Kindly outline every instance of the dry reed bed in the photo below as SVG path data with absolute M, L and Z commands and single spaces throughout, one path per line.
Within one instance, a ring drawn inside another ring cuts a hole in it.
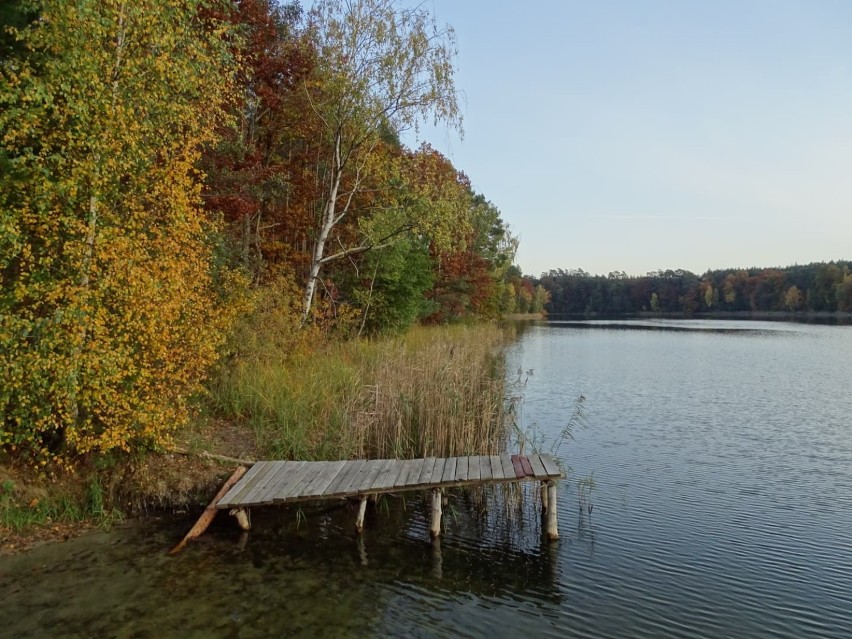
M 222 373 L 212 390 L 221 416 L 251 425 L 261 451 L 281 459 L 314 459 L 442 456 L 496 453 L 506 444 L 505 383 L 502 349 L 508 338 L 503 330 L 493 325 L 416 328 L 402 336 L 369 341 L 359 340 L 330 343 L 324 349 L 286 354 L 267 352 L 242 360 Z

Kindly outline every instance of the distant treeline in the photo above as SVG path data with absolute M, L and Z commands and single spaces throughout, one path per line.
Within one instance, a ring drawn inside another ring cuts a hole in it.
M 649 312 L 694 314 L 716 312 L 852 312 L 852 261 L 837 261 L 776 268 L 760 268 L 713 270 L 700 276 L 685 270 L 654 271 L 643 276 L 630 276 L 622 272 L 612 272 L 607 275 L 592 275 L 582 270 L 552 270 L 542 275 L 538 282 L 550 296 L 546 309 L 549 314 L 621 314 Z

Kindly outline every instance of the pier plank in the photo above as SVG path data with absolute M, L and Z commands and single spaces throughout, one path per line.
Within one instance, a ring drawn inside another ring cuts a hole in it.
M 366 492 L 372 484 L 376 477 L 387 460 L 374 460 L 369 460 L 362 471 L 350 487 L 350 493 L 360 494 Z
M 480 480 L 480 470 L 481 456 L 473 456 L 469 458 L 468 480 L 472 481 L 476 481 Z
M 254 496 L 247 495 L 245 499 L 250 499 L 253 504 L 263 505 L 272 504 L 274 495 L 278 486 L 285 480 L 289 474 L 291 466 L 299 464 L 299 462 L 285 461 L 281 462 L 276 462 L 276 466 L 271 473 L 262 487 L 259 487 Z
M 393 488 L 399 485 L 400 479 L 406 471 L 407 467 L 403 460 L 394 460 L 394 464 L 390 472 L 387 476 L 382 488 L 385 489 Z
M 258 462 L 255 467 L 259 466 L 258 472 L 254 473 L 252 477 L 247 480 L 244 478 L 233 488 L 238 491 L 228 502 L 223 504 L 224 500 L 219 502 L 219 508 L 235 506 L 245 503 L 245 498 L 249 493 L 253 491 L 259 482 L 263 481 L 267 474 L 272 471 L 273 466 L 272 462 Z
M 222 508 L 230 507 L 230 504 L 233 503 L 234 497 L 242 493 L 245 482 L 250 481 L 260 472 L 263 467 L 263 462 L 257 462 L 243 475 L 239 482 L 235 482 L 224 496 L 217 503 L 217 507 Z
M 500 459 L 503 470 L 504 480 L 509 479 L 515 478 L 514 466 L 512 465 L 511 458 L 511 454 L 504 454 L 500 455 Z
M 386 461 L 381 467 L 372 484 L 370 485 L 369 490 L 375 491 L 384 487 L 388 477 L 396 463 L 396 460 L 391 459 Z
M 447 462 L 447 458 L 440 458 L 436 460 L 431 477 L 429 481 L 430 484 L 440 484 L 443 474 L 445 466 Z
M 528 460 L 533 470 L 533 473 L 536 478 L 543 478 L 547 476 L 547 472 L 538 454 L 528 455 Z
M 499 455 L 490 455 L 489 460 L 492 473 L 492 480 L 499 480 L 503 479 L 503 473 L 502 464 L 500 460 Z
M 455 479 L 456 468 L 458 459 L 459 458 L 453 457 L 447 459 L 441 479 L 441 483 L 446 483 L 453 482 Z
M 553 458 L 549 455 L 541 455 L 540 458 L 549 477 L 562 477 L 562 471 L 558 466 Z
M 366 462 L 366 460 L 349 460 L 337 476 L 326 489 L 326 495 L 333 496 L 340 494 L 345 494 L 355 475 L 358 471 Z
M 468 481 L 469 457 L 464 456 L 457 458 L 456 475 L 456 481 Z
M 516 478 L 521 478 L 525 477 L 525 472 L 519 456 L 517 455 L 512 455 L 511 460 L 514 470 Z
M 485 481 L 489 481 L 493 478 L 493 474 L 491 464 L 490 456 L 481 456 L 480 461 L 480 480 Z
M 346 461 L 336 461 L 334 462 L 323 462 L 324 465 L 320 467 L 315 479 L 306 486 L 302 495 L 307 497 L 311 496 L 322 497 L 326 489 L 345 465 Z
M 304 479 L 310 470 L 312 462 L 300 461 L 302 462 L 295 462 L 295 465 L 291 467 L 287 476 L 280 481 L 276 487 L 275 494 L 273 498 L 273 503 L 275 503 L 276 498 L 280 499 L 289 495 L 294 486 Z
M 519 458 L 521 462 L 525 477 L 533 477 L 535 474 L 532 469 L 530 462 L 527 456 L 520 456 Z
M 287 493 L 278 496 L 277 503 L 281 503 L 285 500 L 298 498 L 303 494 L 306 487 L 315 479 L 317 472 L 320 468 L 321 462 L 306 462 L 306 466 L 299 479 L 291 483 L 287 487 Z
M 420 475 L 425 459 L 417 459 L 415 460 L 410 460 L 410 464 L 405 485 L 406 487 L 415 485 L 418 483 Z
M 429 483 L 436 462 L 436 458 L 432 457 L 424 458 L 424 463 L 418 480 L 416 485 L 424 485 Z
M 394 483 L 394 488 L 401 488 L 405 486 L 410 472 L 413 467 L 413 462 L 417 460 L 400 460 L 399 464 L 400 468 L 400 472 Z

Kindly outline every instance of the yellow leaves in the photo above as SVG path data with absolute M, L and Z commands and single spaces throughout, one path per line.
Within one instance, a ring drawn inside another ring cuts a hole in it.
M 195 2 L 175 0 L 167 6 L 153 0 L 130 3 L 101 2 L 84 4 L 45 0 L 42 19 L 24 34 L 34 50 L 47 54 L 35 75 L 27 64 L 12 77 L 0 77 L 0 99 L 29 105 L 18 118 L 0 109 L 3 154 L 15 160 L 26 180 L 0 182 L 0 203 L 13 203 L 3 211 L 0 246 L 15 265 L 0 298 L 0 446 L 26 451 L 38 465 L 56 457 L 66 460 L 90 451 L 127 450 L 166 443 L 170 432 L 188 419 L 187 401 L 199 388 L 240 302 L 240 296 L 214 289 L 207 235 L 211 225 L 201 212 L 199 179 L 193 168 L 200 144 L 214 137 L 216 126 L 224 120 L 222 106 L 233 72 L 222 65 L 226 43 L 199 28 Z M 239 279 L 225 274 L 219 279 L 239 287 Z M 118 10 L 127 10 L 119 33 Z

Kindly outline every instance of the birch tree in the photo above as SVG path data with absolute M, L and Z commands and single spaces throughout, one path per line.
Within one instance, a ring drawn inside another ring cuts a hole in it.
M 403 224 L 383 238 L 359 236 L 359 241 L 345 245 L 341 242 L 331 254 L 328 250 L 331 233 L 352 213 L 372 156 L 376 151 L 383 131 L 404 132 L 430 119 L 436 124 L 442 122 L 460 131 L 461 122 L 454 83 L 455 38 L 451 27 L 439 28 L 433 18 L 422 6 L 403 8 L 394 0 L 321 0 L 310 13 L 308 27 L 315 44 L 318 57 L 315 81 L 304 85 L 312 113 L 321 123 L 324 153 L 318 167 L 318 176 L 322 184 L 322 197 L 318 204 L 314 243 L 303 299 L 302 323 L 309 317 L 321 271 L 326 264 L 385 245 L 410 225 Z

